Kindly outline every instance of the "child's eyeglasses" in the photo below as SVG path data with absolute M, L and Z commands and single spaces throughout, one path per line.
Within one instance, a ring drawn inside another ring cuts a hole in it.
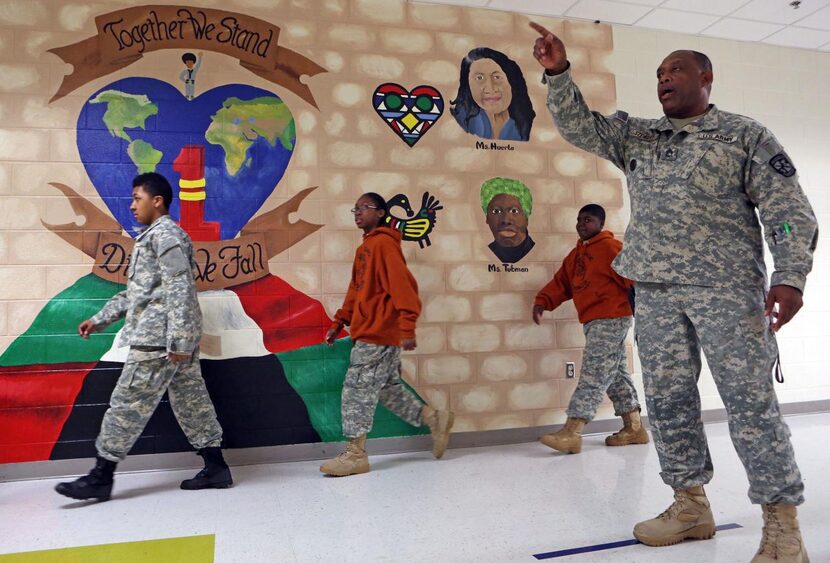
M 363 205 L 355 208 L 353 208 L 349 211 L 353 214 L 355 214 L 358 212 L 364 212 L 368 209 L 377 209 L 378 207 L 374 205 Z

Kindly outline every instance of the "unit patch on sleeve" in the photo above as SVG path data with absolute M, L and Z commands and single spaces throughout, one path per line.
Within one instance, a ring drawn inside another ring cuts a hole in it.
M 794 166 L 785 153 L 781 152 L 772 157 L 769 161 L 769 163 L 775 171 L 785 177 L 790 177 L 794 175 L 796 171 Z

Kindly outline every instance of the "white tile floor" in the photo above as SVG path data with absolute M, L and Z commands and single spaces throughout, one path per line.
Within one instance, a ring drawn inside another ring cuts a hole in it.
M 322 477 L 316 461 L 233 468 L 237 485 L 230 490 L 190 492 L 178 490 L 178 482 L 193 472 L 176 471 L 118 475 L 112 501 L 89 505 L 71 502 L 52 491 L 57 479 L 0 484 L 0 553 L 203 534 L 216 534 L 216 562 L 312 562 L 321 561 L 494 562 L 535 561 L 533 554 L 629 539 L 634 522 L 657 514 L 669 504 L 672 495 L 658 478 L 658 464 L 653 445 L 612 448 L 604 447 L 602 435 L 587 436 L 582 455 L 559 455 L 536 443 L 448 451 L 444 460 L 434 461 L 428 452 L 373 457 L 370 474 L 338 479 Z M 707 489 L 718 524 L 738 523 L 744 528 L 720 532 L 712 541 L 687 542 L 666 549 L 638 545 L 550 560 L 634 562 L 739 562 L 751 559 L 760 537 L 760 509 L 747 501 L 745 474 L 732 448 L 725 423 L 707 426 L 717 474 Z M 799 517 L 813 563 L 830 562 L 830 450 L 825 449 L 830 432 L 830 414 L 788 417 L 808 492 Z

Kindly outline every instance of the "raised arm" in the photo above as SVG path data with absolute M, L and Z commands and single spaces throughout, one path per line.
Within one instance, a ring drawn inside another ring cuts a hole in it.
M 607 117 L 590 110 L 576 84 L 572 81 L 565 46 L 561 39 L 539 24 L 531 21 L 530 26 L 541 35 L 535 41 L 533 55 L 545 70 L 543 80 L 548 86 L 547 106 L 563 138 L 577 147 L 611 161 L 620 169 L 625 170 L 623 150 L 623 140 L 627 127 L 627 116 L 619 111 L 615 117 Z

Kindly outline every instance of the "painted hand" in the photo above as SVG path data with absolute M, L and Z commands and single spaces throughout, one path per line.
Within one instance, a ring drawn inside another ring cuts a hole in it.
M 401 344 L 403 350 L 410 351 L 415 349 L 417 345 L 415 337 L 410 339 L 402 339 Z

